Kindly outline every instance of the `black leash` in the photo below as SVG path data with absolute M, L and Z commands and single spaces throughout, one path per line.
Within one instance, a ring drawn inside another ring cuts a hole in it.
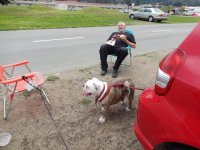
M 66 150 L 68 150 L 67 144 L 66 144 L 62 135 L 57 125 L 56 126 L 55 120 L 54 120 L 50 111 L 43 97 L 42 99 L 43 101 L 48 112 L 48 113 L 52 120 L 55 127 L 56 127 L 57 131 L 59 134 L 59 135 L 63 142 L 66 148 Z M 30 85 L 39 91 L 42 96 L 42 90 L 40 89 L 36 86 L 29 82 L 27 77 L 26 76 L 22 76 L 22 79 L 28 83 Z
M 135 91 L 136 90 L 139 90 L 144 91 L 146 89 L 140 88 L 134 87 Z M 133 87 L 129 87 L 132 88 L 133 88 Z

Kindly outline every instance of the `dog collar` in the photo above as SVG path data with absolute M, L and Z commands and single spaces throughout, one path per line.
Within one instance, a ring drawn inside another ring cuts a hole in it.
M 100 102 L 108 95 L 109 91 L 108 88 L 107 83 L 103 83 L 103 88 L 99 95 L 96 97 L 95 102 L 96 104 L 99 100 Z

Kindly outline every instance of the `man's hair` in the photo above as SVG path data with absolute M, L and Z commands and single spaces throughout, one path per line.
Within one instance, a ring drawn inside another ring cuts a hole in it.
M 126 25 L 126 23 L 122 21 L 119 21 L 117 25 L 122 24 Z

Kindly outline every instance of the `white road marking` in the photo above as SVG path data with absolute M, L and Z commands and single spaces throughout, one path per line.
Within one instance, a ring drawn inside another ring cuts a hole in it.
M 68 38 L 56 39 L 51 39 L 43 40 L 31 41 L 35 43 L 38 42 L 45 42 L 56 41 L 67 40 L 80 39 L 85 37 L 70 37 L 72 38 Z
M 168 32 L 172 30 L 153 30 L 155 31 L 151 31 L 154 32 Z

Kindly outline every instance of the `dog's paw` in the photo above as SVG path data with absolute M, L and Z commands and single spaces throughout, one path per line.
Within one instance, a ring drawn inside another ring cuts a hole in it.
M 104 123 L 105 121 L 105 117 L 103 116 L 102 115 L 99 119 L 100 124 L 101 123 Z
M 101 110 L 104 111 L 104 107 L 102 107 Z
M 126 111 L 130 112 L 132 110 L 128 107 L 126 107 Z
M 124 104 L 124 101 L 122 101 L 118 102 L 122 105 Z

